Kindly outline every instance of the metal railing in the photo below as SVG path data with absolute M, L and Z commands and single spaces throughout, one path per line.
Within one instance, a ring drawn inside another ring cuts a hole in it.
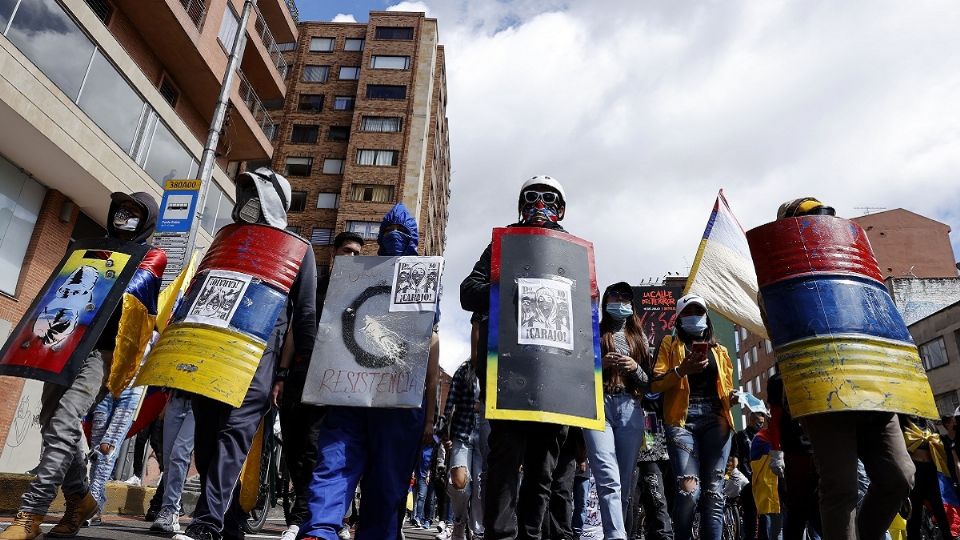
M 279 73 L 281 79 L 285 79 L 287 74 L 288 66 L 282 52 L 278 46 L 276 40 L 272 34 L 260 10 L 254 4 L 254 10 L 256 14 L 255 25 L 255 29 L 262 41 L 270 57 Z
M 242 71 L 238 70 L 237 73 L 240 81 L 239 92 L 241 98 L 247 106 L 258 125 L 269 140 L 274 140 L 277 134 L 277 124 L 270 115 L 255 92 L 252 86 Z
M 295 0 L 284 0 L 292 17 L 294 21 L 299 23 L 299 11 L 296 5 Z
M 192 20 L 198 29 L 200 29 L 206 12 L 206 5 L 205 0 L 180 0 L 180 2 L 191 20 Z

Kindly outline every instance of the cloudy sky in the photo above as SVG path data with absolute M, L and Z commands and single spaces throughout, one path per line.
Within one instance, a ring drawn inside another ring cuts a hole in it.
M 566 229 L 594 243 L 600 288 L 616 280 L 635 282 L 673 272 L 687 272 L 718 190 L 722 188 L 745 229 L 770 221 L 781 201 L 811 194 L 836 207 L 839 216 L 863 215 L 862 207 L 908 209 L 949 223 L 955 251 L 960 245 L 960 7 L 955 1 L 889 2 L 750 1 L 694 2 L 615 0 L 431 0 L 401 3 L 384 1 L 298 0 L 302 19 L 366 21 L 370 9 L 424 11 L 437 19 L 446 56 L 453 179 L 442 330 L 443 363 L 448 369 L 468 356 L 468 315 L 459 309 L 458 286 L 488 242 L 490 228 L 514 221 L 518 186 L 529 176 L 546 173 L 563 181 L 569 197 Z

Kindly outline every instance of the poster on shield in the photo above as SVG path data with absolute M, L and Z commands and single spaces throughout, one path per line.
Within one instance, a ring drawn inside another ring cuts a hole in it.
M 303 392 L 303 401 L 310 404 L 394 408 L 413 408 L 421 406 L 433 332 L 442 258 L 436 257 L 365 257 L 337 257 L 334 263 L 318 329 L 318 333 Z
M 571 280 L 560 278 L 543 279 L 539 278 L 518 278 L 517 283 L 520 298 L 518 320 L 518 343 L 526 345 L 539 345 L 559 348 L 566 350 L 573 350 L 573 343 L 571 295 Z
M 190 323 L 200 323 L 227 329 L 234 314 L 240 305 L 240 301 L 251 282 L 252 276 L 233 271 L 221 270 L 210 270 L 207 275 L 195 300 L 188 311 L 184 321 Z

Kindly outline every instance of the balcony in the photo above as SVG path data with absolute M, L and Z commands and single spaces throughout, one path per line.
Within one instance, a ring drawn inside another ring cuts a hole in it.
M 204 17 L 206 13 L 206 9 L 205 0 L 180 0 L 188 16 L 198 30 L 201 28 Z
M 237 75 L 240 81 L 239 88 L 240 99 L 244 102 L 248 110 L 268 140 L 273 140 L 276 135 L 278 125 L 272 118 L 242 71 L 238 71 Z
M 268 53 L 269 58 L 271 59 L 279 74 L 281 79 L 285 79 L 288 71 L 288 66 L 287 62 L 279 48 L 277 42 L 266 23 L 266 20 L 258 8 L 254 4 L 254 9 L 256 13 L 254 24 L 256 32 L 261 38 L 262 42 Z

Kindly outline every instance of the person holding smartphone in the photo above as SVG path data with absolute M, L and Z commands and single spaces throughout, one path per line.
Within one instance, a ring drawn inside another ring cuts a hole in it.
M 699 539 L 704 540 L 721 540 L 724 497 L 723 478 L 730 450 L 733 425 L 731 406 L 736 400 L 733 384 L 733 365 L 725 347 L 716 343 L 705 300 L 698 295 L 688 294 L 678 300 L 674 334 L 664 337 L 658 352 L 651 390 L 663 393 L 668 449 L 677 481 L 677 493 L 673 509 L 674 532 L 676 540 L 689 540 L 692 534 L 693 520 L 699 504 L 700 520 Z
M 625 281 L 608 286 L 601 299 L 602 315 L 600 323 L 605 422 L 604 431 L 584 430 L 588 461 L 596 481 L 605 540 L 626 540 L 625 514 L 629 507 L 633 472 L 644 436 L 645 419 L 641 399 L 648 384 L 647 374 L 639 366 L 647 363 L 650 355 L 647 339 L 642 330 L 642 322 L 633 309 L 633 290 Z

